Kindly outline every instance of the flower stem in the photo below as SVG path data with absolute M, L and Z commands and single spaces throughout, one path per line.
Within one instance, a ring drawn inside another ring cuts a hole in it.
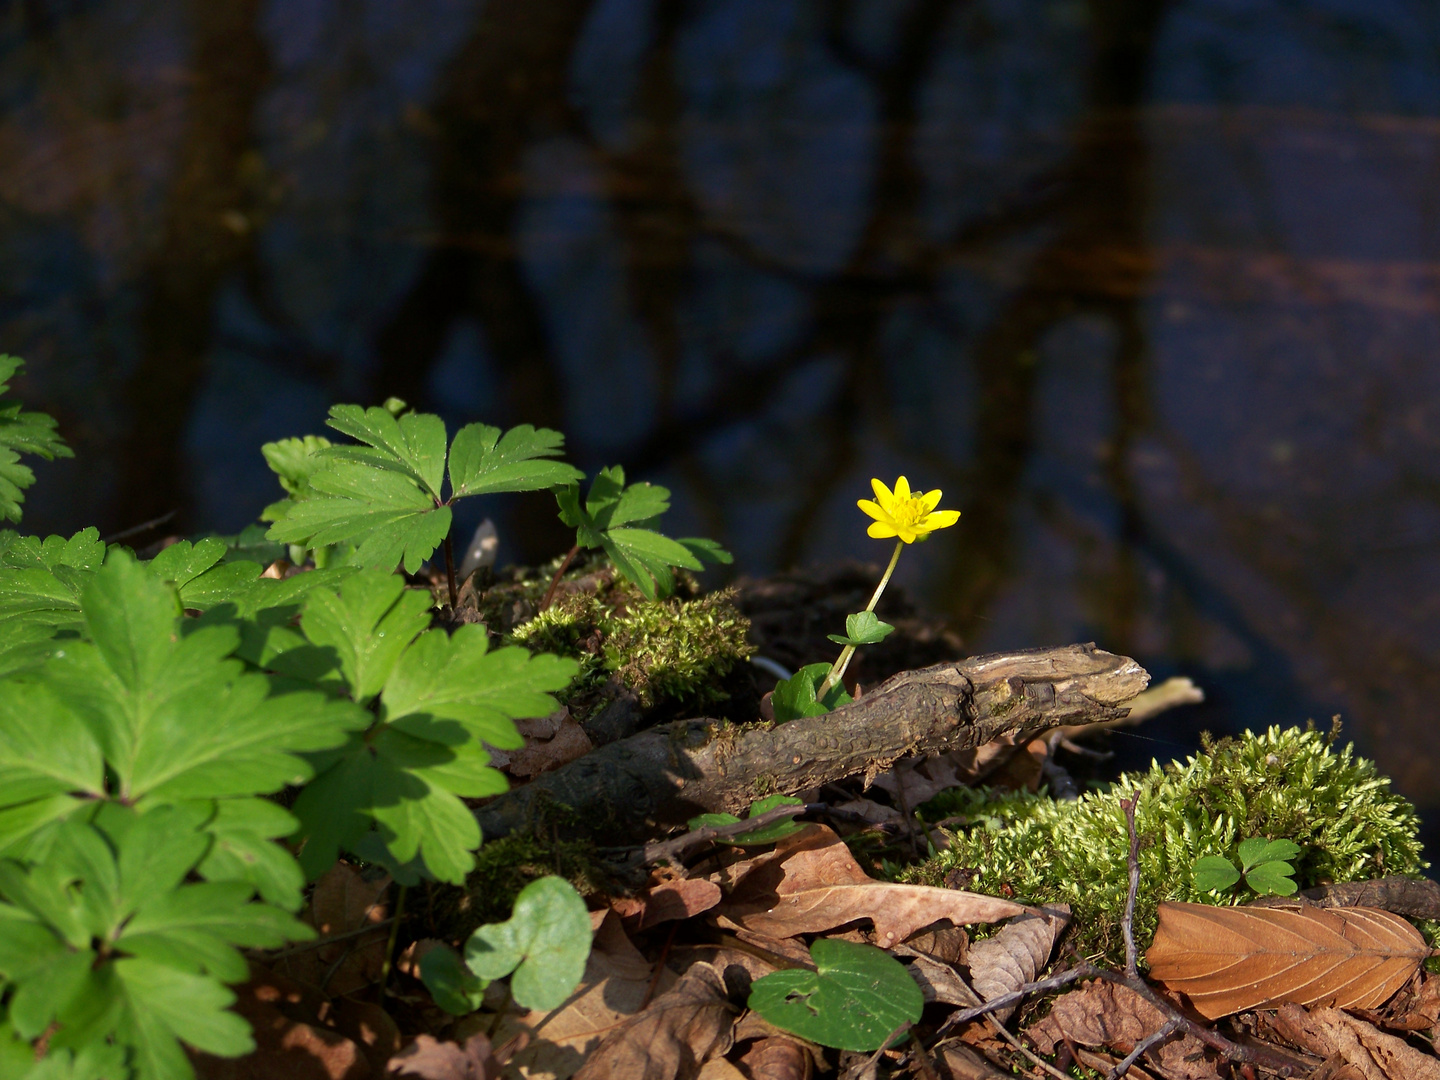
M 855 645 L 846 645 L 816 692 L 817 701 L 823 698 L 827 692 L 842 678 L 855 651 Z M 898 540 L 888 565 L 865 610 L 873 612 L 894 571 L 905 544 L 903 540 Z

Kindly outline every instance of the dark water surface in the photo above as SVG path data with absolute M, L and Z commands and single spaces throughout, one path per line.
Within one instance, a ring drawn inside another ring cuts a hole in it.
M 902 558 L 898 580 L 955 623 L 973 651 L 1094 639 L 1164 675 L 1191 674 L 1211 701 L 1122 748 L 1134 764 L 1187 752 L 1199 732 L 1345 716 L 1349 732 L 1440 827 L 1440 8 L 1426 0 L 967 0 L 406 0 L 25 0 L 0 13 L 0 348 L 29 358 L 26 400 L 57 415 L 78 459 L 41 468 L 23 525 L 36 531 L 120 530 L 173 510 L 178 531 L 236 530 L 278 492 L 256 449 L 263 440 L 320 429 L 328 404 L 399 395 L 450 420 L 560 426 L 582 467 L 616 463 L 675 490 L 674 530 L 716 535 L 749 573 L 846 556 L 885 560 L 854 505 L 874 475 L 941 489 L 963 519 Z M 566 546 L 552 508 L 539 498 L 474 508 L 501 521 L 502 560 L 542 560 Z

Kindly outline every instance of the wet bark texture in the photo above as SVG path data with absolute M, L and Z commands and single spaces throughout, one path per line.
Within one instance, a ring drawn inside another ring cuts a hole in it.
M 901 757 L 975 747 L 998 737 L 1124 717 L 1123 703 L 1143 691 L 1150 677 L 1134 660 L 1082 645 L 980 656 L 898 674 L 853 703 L 824 716 L 798 719 L 777 727 L 727 728 L 704 718 L 665 724 L 603 747 L 480 808 L 475 812 L 487 840 L 531 826 L 545 814 L 547 802 L 567 805 L 591 835 L 632 844 L 646 834 L 705 812 L 743 813 L 755 799 L 773 793 L 792 794 L 857 775 L 873 776 Z

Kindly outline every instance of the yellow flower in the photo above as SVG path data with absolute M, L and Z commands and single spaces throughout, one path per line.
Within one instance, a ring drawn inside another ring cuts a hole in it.
M 939 489 L 921 494 L 912 494 L 906 477 L 902 476 L 897 479 L 893 493 L 878 479 L 871 479 L 877 501 L 859 500 L 857 504 L 860 509 L 875 520 L 867 529 L 869 537 L 881 539 L 898 536 L 906 544 L 925 539 L 932 531 L 954 525 L 960 516 L 960 511 L 935 509 L 942 495 Z

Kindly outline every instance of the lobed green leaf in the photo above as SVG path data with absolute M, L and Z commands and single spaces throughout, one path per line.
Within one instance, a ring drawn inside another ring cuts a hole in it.
M 510 990 L 516 1002 L 528 1009 L 547 1011 L 559 1007 L 581 983 L 591 945 L 592 931 L 585 903 L 571 885 L 561 877 L 548 876 L 529 883 L 516 897 L 511 919 L 503 923 L 483 925 L 473 932 L 465 947 L 465 964 L 481 979 L 496 979 L 513 973 Z

